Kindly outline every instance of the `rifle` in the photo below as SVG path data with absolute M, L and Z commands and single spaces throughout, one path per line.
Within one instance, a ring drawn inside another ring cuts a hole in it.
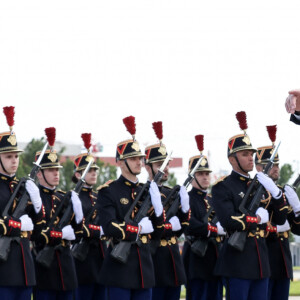
M 294 182 L 291 186 L 294 190 L 296 193 L 296 190 L 300 183 L 300 173 Z
M 78 259 L 80 261 L 84 261 L 86 258 L 89 251 L 89 239 L 85 238 L 82 237 L 79 242 L 79 243 L 74 244 L 71 251 L 74 258 Z M 85 221 L 87 225 L 90 221 L 96 209 L 96 204 L 91 210 L 85 220 Z
M 143 186 L 141 190 L 135 199 L 130 208 L 127 212 L 124 218 L 124 222 L 131 222 L 131 213 L 133 212 L 136 205 L 141 199 L 145 198 L 142 204 L 134 218 L 133 222 L 138 223 L 146 216 L 148 212 L 151 207 L 151 197 L 149 191 L 150 181 L 147 181 Z M 140 241 L 138 239 L 136 242 L 126 241 L 120 241 L 118 244 L 114 246 L 110 254 L 112 258 L 124 264 L 127 262 L 131 248 L 131 244 L 136 243 L 139 245 Z M 164 162 L 156 174 L 153 180 L 157 184 L 160 180 L 164 173 L 164 170 L 168 163 L 171 158 L 172 150 L 164 161 Z
M 214 238 L 197 238 L 191 245 L 191 251 L 197 255 L 201 257 L 203 257 L 205 254 L 206 253 L 209 241 Z M 208 222 L 209 217 L 213 211 L 213 207 L 211 206 L 203 218 L 203 222 L 205 223 L 209 223 Z M 212 220 L 211 219 L 211 223 L 215 224 L 218 222 L 218 218 L 215 214 Z
M 164 208 L 166 208 L 169 206 L 166 213 L 166 220 L 168 220 L 173 216 L 177 214 L 180 203 L 180 197 L 179 193 L 180 187 L 179 185 L 176 185 L 171 191 L 167 197 L 165 202 L 164 204 Z M 202 154 L 199 158 L 197 163 L 191 171 L 188 176 L 186 180 L 184 181 L 183 186 L 187 189 L 189 185 L 192 181 L 194 178 L 194 174 L 198 168 L 202 161 L 203 157 L 203 155 Z M 151 240 L 150 245 L 149 244 L 151 254 L 154 255 L 158 247 L 159 247 L 160 241 L 156 239 L 157 240 Z
M 57 225 L 55 227 L 60 230 L 69 223 L 71 218 L 73 214 L 73 210 L 71 198 L 71 191 L 69 190 L 63 198 L 49 222 L 47 228 L 49 231 L 55 224 L 55 222 L 59 214 L 63 211 L 63 214 Z M 55 246 L 47 245 L 36 255 L 36 261 L 40 264 L 47 268 L 50 267 L 54 257 L 55 251 L 61 245 Z M 74 190 L 78 194 L 79 194 L 85 182 L 84 179 L 94 161 L 95 160 L 91 159 L 81 177 L 77 183 Z
M 27 178 L 24 177 L 20 179 L 14 191 L 4 209 L 2 213 L 2 217 L 9 216 L 9 211 L 10 213 L 12 207 L 15 199 L 17 202 L 16 206 L 11 216 L 14 218 L 18 218 L 22 216 L 29 200 L 30 200 L 30 197 L 26 190 L 25 185 L 27 180 L 31 180 L 34 182 L 37 174 L 40 168 L 40 164 L 48 145 L 47 141 L 38 159 L 35 163 L 34 161 L 34 166 L 31 171 Z M 5 261 L 7 260 L 10 249 L 11 242 L 14 240 L 18 242 L 20 241 L 20 238 L 18 237 L 0 236 L 0 260 Z
M 256 174 L 248 188 L 246 193 L 239 207 L 240 212 L 244 214 L 255 213 L 259 206 L 262 196 L 265 191 L 264 186 L 257 182 L 257 176 Z M 243 251 L 246 242 L 247 234 L 249 234 L 245 231 L 236 231 L 229 237 L 228 244 L 240 251 Z M 264 174 L 268 174 L 268 171 L 272 168 L 274 159 L 278 151 L 281 142 L 279 142 L 272 155 L 269 162 L 265 167 L 263 171 Z M 248 199 L 254 192 L 253 197 L 247 209 L 246 206 Z M 254 188 L 257 188 L 255 192 Z

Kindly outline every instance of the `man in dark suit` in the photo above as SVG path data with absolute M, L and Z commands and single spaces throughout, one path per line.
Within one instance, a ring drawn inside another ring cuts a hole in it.
M 289 95 L 287 98 L 285 103 L 286 111 L 291 114 L 290 119 L 290 121 L 294 122 L 295 124 L 300 125 L 300 90 L 291 90 L 293 91 L 289 91 Z

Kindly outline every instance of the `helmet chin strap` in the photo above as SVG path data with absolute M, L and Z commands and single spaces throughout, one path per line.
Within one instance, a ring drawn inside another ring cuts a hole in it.
M 41 171 L 43 178 L 47 184 L 48 186 L 52 187 L 51 183 L 50 185 L 46 178 L 44 172 L 44 171 L 42 168 Z
M 6 174 L 9 174 L 5 168 L 2 162 L 1 158 L 0 156 L 0 160 L 1 166 L 3 170 Z
M 150 164 L 149 165 L 151 169 L 152 174 L 152 178 L 153 180 L 155 176 L 155 172 L 154 172 L 152 163 Z
M 127 159 L 123 160 L 125 161 L 125 164 L 127 168 L 132 175 L 136 176 L 137 175 L 133 173 L 130 168 L 128 164 Z
M 195 176 L 194 179 L 195 180 L 197 184 L 200 189 L 200 190 L 205 191 L 206 189 L 202 187 L 196 178 Z
M 239 167 L 243 172 L 247 174 L 248 172 L 242 168 L 242 167 L 237 157 L 236 152 L 233 154 L 233 156 L 235 159 Z

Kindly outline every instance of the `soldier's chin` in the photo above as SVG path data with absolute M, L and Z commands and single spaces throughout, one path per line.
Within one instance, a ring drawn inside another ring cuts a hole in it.
M 141 171 L 137 172 L 132 172 L 135 176 L 139 175 L 141 172 Z

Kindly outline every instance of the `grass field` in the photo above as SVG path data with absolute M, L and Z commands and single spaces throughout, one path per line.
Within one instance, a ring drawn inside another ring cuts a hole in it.
M 300 296 L 300 281 L 293 281 L 292 283 L 291 281 L 290 290 L 290 296 Z M 180 298 L 185 298 L 186 292 L 184 286 L 182 289 Z M 300 267 L 297 267 L 299 271 Z

